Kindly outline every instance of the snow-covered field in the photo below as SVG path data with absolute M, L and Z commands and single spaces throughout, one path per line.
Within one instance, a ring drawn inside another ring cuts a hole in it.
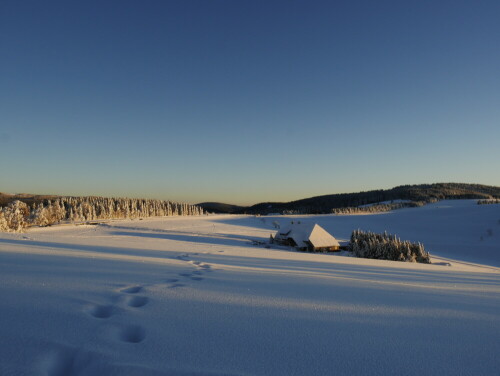
M 440 202 L 420 208 L 403 209 L 377 215 L 275 217 L 217 216 L 169 218 L 112 222 L 98 226 L 61 226 L 31 230 L 24 234 L 0 234 L 0 375 L 381 375 L 499 375 L 500 366 L 500 205 L 476 205 L 474 200 Z M 317 222 L 339 239 L 347 240 L 352 229 L 392 232 L 407 240 L 421 241 L 434 257 L 431 265 L 360 259 L 324 254 L 309 254 L 252 245 L 252 240 L 268 240 L 274 221 L 286 222 L 292 219 Z

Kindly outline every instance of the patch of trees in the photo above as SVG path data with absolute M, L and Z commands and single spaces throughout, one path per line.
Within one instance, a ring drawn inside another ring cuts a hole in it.
M 478 200 L 477 203 L 478 205 L 493 204 L 498 204 L 500 203 L 500 199 L 487 199 L 483 200 Z
M 112 198 L 96 197 L 60 197 L 54 200 L 44 200 L 28 204 L 19 200 L 12 201 L 6 206 L 0 209 L 0 231 L 11 231 L 18 232 L 30 226 L 47 226 L 65 221 L 74 222 L 83 222 L 95 220 L 144 218 L 149 217 L 203 215 L 203 209 L 195 205 L 158 200 L 146 199 Z
M 21 231 L 28 226 L 29 222 L 29 218 L 30 210 L 27 204 L 23 202 L 17 200 L 10 203 L 5 207 L 0 209 L 0 231 L 13 231 L 17 232 Z
M 430 263 L 430 257 L 429 253 L 425 251 L 424 246 L 420 243 L 414 243 L 407 241 L 402 241 L 394 235 L 387 234 L 387 232 L 380 234 L 369 232 L 365 232 L 358 229 L 352 232 L 349 246 L 349 250 L 357 257 L 373 259 L 379 259 L 411 262 Z
M 435 199 L 430 199 L 426 201 L 419 201 L 403 202 L 384 204 L 378 204 L 366 206 L 358 207 L 336 208 L 332 209 L 332 214 L 354 214 L 371 213 L 386 212 L 398 209 L 404 208 L 421 207 L 429 203 L 438 201 Z

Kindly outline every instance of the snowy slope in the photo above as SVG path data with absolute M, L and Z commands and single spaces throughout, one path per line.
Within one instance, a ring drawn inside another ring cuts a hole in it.
M 446 200 L 420 207 L 400 209 L 385 213 L 353 215 L 340 215 L 277 217 L 273 219 L 283 223 L 292 218 L 317 222 L 338 239 L 348 240 L 353 229 L 359 228 L 366 231 L 381 232 L 386 231 L 399 236 L 403 240 L 409 240 L 423 243 L 426 250 L 435 255 L 491 265 L 500 267 L 500 205 L 496 204 L 486 205 L 476 205 L 477 200 Z
M 118 221 L 102 226 L 72 226 L 34 229 L 25 234 L 0 234 L 0 339 L 0 375 L 350 375 L 381 374 L 497 375 L 500 367 L 500 271 L 497 267 L 500 225 L 489 224 L 498 212 L 496 205 L 481 205 L 479 211 L 469 202 L 452 202 L 372 216 L 322 216 L 303 218 L 316 221 L 338 237 L 348 237 L 352 228 L 385 229 L 407 238 L 418 237 L 431 252 L 435 249 L 441 255 L 459 259 L 469 248 L 478 250 L 474 255 L 492 261 L 481 266 L 452 260 L 448 267 L 437 258 L 434 265 L 413 264 L 268 249 L 252 245 L 252 240 L 264 240 L 270 236 L 273 220 L 285 221 L 286 217 L 268 218 L 225 216 Z M 478 239 L 488 226 L 493 227 L 493 235 Z M 444 235 L 427 234 L 428 229 L 438 232 L 446 230 Z M 471 220 L 464 225 L 464 212 Z

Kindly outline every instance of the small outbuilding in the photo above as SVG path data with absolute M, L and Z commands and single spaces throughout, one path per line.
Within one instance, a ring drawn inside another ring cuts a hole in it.
M 282 226 L 277 232 L 273 238 L 271 235 L 271 241 L 275 243 L 295 247 L 300 250 L 305 251 L 319 252 L 330 251 L 336 251 L 340 250 L 340 244 L 335 238 L 320 226 L 314 223 L 301 223 L 300 221 L 294 222 L 292 221 L 290 224 Z

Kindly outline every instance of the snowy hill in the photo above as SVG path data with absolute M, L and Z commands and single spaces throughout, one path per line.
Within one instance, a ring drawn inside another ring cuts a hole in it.
M 367 215 L 339 215 L 270 217 L 271 222 L 275 220 L 282 223 L 285 218 L 293 218 L 314 221 L 318 223 L 337 238 L 348 240 L 353 229 L 358 229 L 380 232 L 387 231 L 400 237 L 405 240 L 423 243 L 428 251 L 433 255 L 492 265 L 500 267 L 500 205 L 496 204 L 488 205 L 477 205 L 476 200 L 445 200 L 418 208 L 400 209 L 390 212 Z
M 428 201 L 450 199 L 479 199 L 495 197 L 500 198 L 500 187 L 475 184 L 457 183 L 437 183 L 433 184 L 404 185 L 385 190 L 375 190 L 363 192 L 351 193 L 334 194 L 312 197 L 284 203 L 278 202 L 267 202 L 254 205 L 248 208 L 243 209 L 244 213 L 259 214 L 264 214 L 280 212 L 295 212 L 313 214 L 320 214 L 331 213 L 333 208 L 354 207 L 358 207 L 363 205 L 395 200 L 414 201 Z
M 419 375 L 497 375 L 499 370 L 500 334 L 500 205 L 477 205 L 471 200 L 438 203 L 420 208 L 402 209 L 391 213 L 351 216 L 300 216 L 301 220 L 317 222 L 335 236 L 347 239 L 354 228 L 377 231 L 387 230 L 406 239 L 423 242 L 434 257 L 432 265 L 361 259 L 324 254 L 301 253 L 252 245 L 254 240 L 265 241 L 273 231 L 272 223 L 298 217 L 205 216 L 113 221 L 98 226 L 59 226 L 31 230 L 24 234 L 0 233 L 0 339 L 0 375 L 341 375 L 392 374 Z
M 215 202 L 203 202 L 205 203 L 200 203 L 195 205 L 203 208 L 204 211 L 211 213 L 215 213 L 220 214 L 218 213 L 228 214 L 236 212 L 244 209 L 244 207 L 235 205 L 221 203 Z

